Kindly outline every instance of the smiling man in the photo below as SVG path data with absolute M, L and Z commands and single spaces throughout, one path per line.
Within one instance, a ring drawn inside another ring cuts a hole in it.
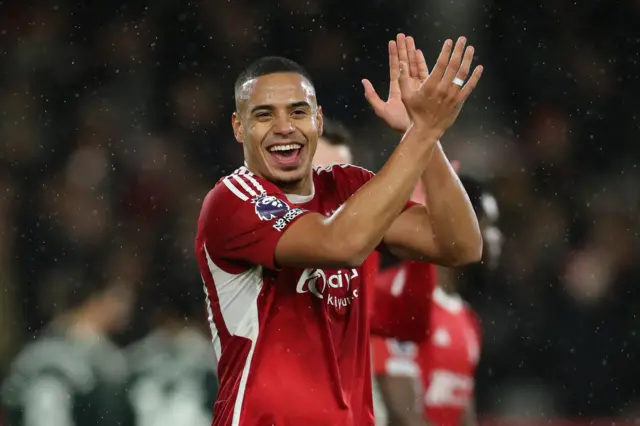
M 214 347 L 219 363 L 220 392 L 214 411 L 214 425 L 319 425 L 373 426 L 367 302 L 369 289 L 361 285 L 362 263 L 375 248 L 384 248 L 403 258 L 424 259 L 447 265 L 459 265 L 479 260 L 483 244 L 472 206 L 449 163 L 429 162 L 444 131 L 451 125 L 480 77 L 479 69 L 468 79 L 472 55 L 461 38 L 454 49 L 451 40 L 446 41 L 437 63 L 428 79 L 418 88 L 409 84 L 408 65 L 403 62 L 399 81 L 403 91 L 403 102 L 413 124 L 378 175 L 351 165 L 312 168 L 312 159 L 323 130 L 322 110 L 317 103 L 315 90 L 308 73 L 297 64 L 284 58 L 269 57 L 258 60 L 239 76 L 235 86 L 236 108 L 232 121 L 235 137 L 243 147 L 246 165 L 220 180 L 204 199 L 198 226 L 196 253 L 204 282 Z M 431 175 L 446 191 L 441 199 L 427 207 L 407 202 L 417 180 L 427 175 L 427 164 L 435 164 Z

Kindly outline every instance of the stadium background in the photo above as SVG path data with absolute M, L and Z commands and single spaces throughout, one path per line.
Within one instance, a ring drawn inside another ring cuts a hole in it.
M 542 4 L 535 2 L 453 0 L 411 1 L 354 0 L 206 1 L 138 1 L 80 2 L 0 2 L 0 379 L 14 354 L 64 306 L 67 290 L 92 278 L 85 270 L 97 268 L 139 290 L 136 315 L 119 342 L 124 345 L 142 336 L 149 325 L 148 310 L 167 286 L 199 299 L 201 286 L 192 249 L 195 224 L 202 197 L 222 173 L 233 169 L 241 162 L 241 149 L 233 140 L 230 125 L 233 80 L 242 67 L 261 55 L 282 54 L 300 62 L 312 73 L 325 113 L 346 123 L 357 138 L 357 162 L 375 170 L 384 162 L 398 140 L 367 107 L 360 80 L 366 76 L 386 95 L 387 67 L 386 44 L 399 30 L 414 36 L 432 61 L 443 39 L 465 34 L 476 47 L 477 61 L 486 67 L 481 84 L 443 143 L 450 158 L 460 160 L 464 172 L 488 180 L 502 207 L 501 226 L 506 238 L 502 266 L 490 284 L 469 294 L 484 323 L 484 350 L 478 385 L 478 409 L 487 418 L 635 418 L 640 416 L 640 296 L 639 227 L 638 111 L 634 96 L 640 88 L 638 76 L 640 1 L 559 0 Z

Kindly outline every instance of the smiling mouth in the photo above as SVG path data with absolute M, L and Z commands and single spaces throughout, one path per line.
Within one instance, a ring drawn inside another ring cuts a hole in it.
M 297 167 L 300 162 L 301 156 L 304 146 L 298 143 L 291 143 L 289 144 L 275 145 L 270 147 L 267 151 L 269 152 L 270 156 L 279 166 L 284 168 Z

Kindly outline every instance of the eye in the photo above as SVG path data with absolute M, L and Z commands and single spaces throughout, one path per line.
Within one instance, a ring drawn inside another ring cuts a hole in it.
M 304 117 L 308 114 L 307 113 L 305 110 L 301 109 L 297 109 L 293 111 L 292 111 L 291 115 L 294 117 L 299 118 Z
M 267 111 L 261 111 L 254 114 L 257 119 L 265 119 L 270 117 L 271 115 L 271 113 Z

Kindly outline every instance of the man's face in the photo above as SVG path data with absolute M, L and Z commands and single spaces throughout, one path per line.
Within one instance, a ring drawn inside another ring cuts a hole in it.
M 344 145 L 333 145 L 323 137 L 319 137 L 316 150 L 313 160 L 313 164 L 324 166 L 334 164 L 350 164 L 353 160 L 351 152 L 348 146 Z
M 250 169 L 268 180 L 285 187 L 294 187 L 309 176 L 318 138 L 322 132 L 322 110 L 317 105 L 314 88 L 303 76 L 295 73 L 276 73 L 259 77 L 244 84 L 239 93 L 237 111 L 233 116 L 233 126 L 236 139 L 243 144 L 244 156 Z

